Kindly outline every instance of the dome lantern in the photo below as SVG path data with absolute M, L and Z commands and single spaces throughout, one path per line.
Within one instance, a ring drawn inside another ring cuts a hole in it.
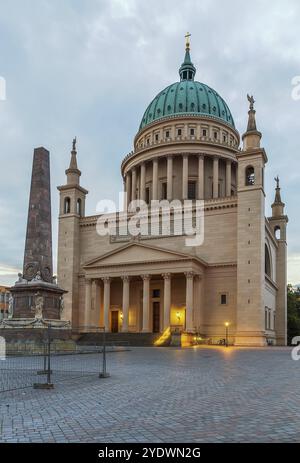
M 190 54 L 190 44 L 189 37 L 192 35 L 188 33 L 185 35 L 186 41 L 186 46 L 184 62 L 182 64 L 179 70 L 180 80 L 182 81 L 191 80 L 193 81 L 196 73 L 196 69 L 191 61 Z

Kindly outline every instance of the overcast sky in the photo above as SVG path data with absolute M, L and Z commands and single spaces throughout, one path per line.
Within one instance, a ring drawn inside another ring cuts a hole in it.
M 87 214 L 95 214 L 97 201 L 104 198 L 115 199 L 122 188 L 120 162 L 130 150 L 144 110 L 153 97 L 163 88 L 178 79 L 178 69 L 184 56 L 184 36 L 187 30 L 191 32 L 191 55 L 197 70 L 196 79 L 211 86 L 219 92 L 229 105 L 239 131 L 244 132 L 247 121 L 247 92 L 255 95 L 258 127 L 263 133 L 263 143 L 269 159 L 266 171 L 267 215 L 274 197 L 274 176 L 280 174 L 282 194 L 290 220 L 288 228 L 289 259 L 288 266 L 288 280 L 293 283 L 300 283 L 300 229 L 299 206 L 300 172 L 300 102 L 292 99 L 292 77 L 300 75 L 300 2 L 296 0 L 275 1 L 265 0 L 240 1 L 206 0 L 195 1 L 142 0 L 0 0 L 0 75 L 6 79 L 7 99 L 0 103 L 0 283 L 14 283 L 17 273 L 22 267 L 33 149 L 42 145 L 51 151 L 51 170 L 54 254 L 56 259 L 58 196 L 56 186 L 65 182 L 64 170 L 68 166 L 72 138 L 76 135 L 78 139 L 78 163 L 82 171 L 81 184 L 90 191 L 87 201 Z

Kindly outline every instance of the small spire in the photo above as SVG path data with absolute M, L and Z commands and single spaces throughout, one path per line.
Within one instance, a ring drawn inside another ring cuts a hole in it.
M 77 139 L 76 136 L 73 140 L 72 145 L 72 151 L 76 151 L 76 147 Z
M 275 217 L 280 217 L 284 215 L 284 209 L 285 205 L 282 201 L 281 199 L 280 186 L 279 176 L 277 175 L 274 179 L 276 183 L 275 193 L 275 197 L 274 202 L 271 207 L 272 207 L 272 216 Z
M 254 109 L 254 105 L 255 101 L 253 96 L 249 96 L 249 94 L 247 94 L 247 98 L 249 102 L 249 109 L 248 114 L 249 118 L 248 119 L 247 132 L 253 131 L 257 131 L 256 122 L 255 116 L 256 112 Z
M 72 142 L 72 146 L 71 157 L 69 169 L 76 170 L 78 170 L 77 163 L 77 152 L 76 148 L 77 138 L 75 137 Z
M 79 184 L 79 177 L 81 176 L 81 172 L 78 168 L 77 161 L 77 150 L 76 148 L 77 138 L 75 137 L 72 142 L 72 146 L 70 163 L 69 167 L 66 171 L 67 179 L 68 179 L 68 183 L 72 183 Z
M 276 183 L 276 187 L 275 191 L 276 191 L 275 195 L 275 199 L 274 204 L 282 204 L 281 198 L 280 187 L 280 182 L 278 174 L 274 179 Z
M 196 74 L 196 69 L 191 61 L 190 52 L 190 39 L 191 35 L 192 34 L 188 33 L 185 36 L 186 41 L 185 44 L 185 56 L 184 61 L 181 66 L 179 70 L 180 79 L 181 81 L 186 80 L 194 80 L 195 72 Z

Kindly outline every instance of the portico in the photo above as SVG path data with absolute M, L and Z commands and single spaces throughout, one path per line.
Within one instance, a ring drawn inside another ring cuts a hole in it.
M 138 332 L 162 332 L 171 326 L 175 326 L 183 331 L 194 332 L 198 323 L 201 306 L 201 298 L 195 296 L 201 293 L 201 288 L 205 263 L 196 258 L 182 254 L 138 243 L 130 243 L 85 265 L 84 283 L 86 288 L 85 295 L 84 313 L 82 317 L 84 326 L 105 326 L 107 331 Z M 93 305 L 94 310 L 90 311 Z

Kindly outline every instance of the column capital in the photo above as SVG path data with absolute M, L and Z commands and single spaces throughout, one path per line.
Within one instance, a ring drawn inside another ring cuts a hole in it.
M 85 277 L 85 284 L 92 284 L 93 279 L 90 277 Z
M 163 273 L 162 276 L 164 280 L 168 280 L 171 279 L 171 273 Z
M 111 281 L 111 277 L 103 277 L 101 278 L 104 283 L 109 283 Z
M 200 159 L 204 159 L 204 156 L 206 156 L 202 153 L 198 153 L 198 158 Z
M 151 279 L 151 275 L 147 274 L 143 274 L 142 276 L 141 274 L 141 278 L 145 281 L 147 281 Z
M 122 278 L 123 282 L 129 282 L 130 280 L 130 276 L 126 275 L 121 275 L 121 280 Z
M 193 279 L 195 275 L 195 272 L 191 271 L 186 271 L 188 272 L 184 272 L 185 275 L 187 279 Z

